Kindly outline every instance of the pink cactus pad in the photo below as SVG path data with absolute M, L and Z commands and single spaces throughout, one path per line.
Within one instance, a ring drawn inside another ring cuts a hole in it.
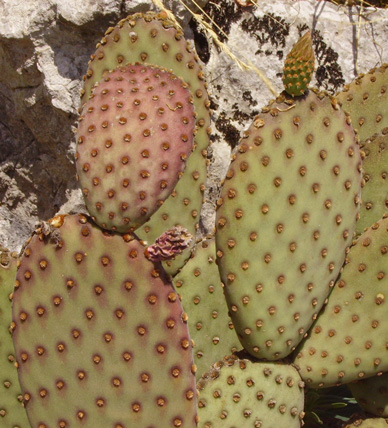
M 195 122 L 195 114 L 191 94 L 184 82 L 166 69 L 147 65 L 134 64 L 119 68 L 111 72 L 95 86 L 91 96 L 84 106 L 80 119 L 77 136 L 77 171 L 87 207 L 97 224 L 106 229 L 122 232 L 132 231 L 148 220 L 172 192 L 186 165 L 186 161 L 194 148 Z

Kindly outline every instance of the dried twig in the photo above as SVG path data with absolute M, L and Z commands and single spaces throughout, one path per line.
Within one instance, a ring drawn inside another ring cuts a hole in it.
M 162 0 L 152 0 L 152 1 L 161 11 L 165 13 L 168 19 L 174 23 L 177 27 L 178 28 L 182 30 L 182 28 L 178 21 L 176 19 L 175 15 L 168 9 L 164 5 Z
M 227 45 L 221 41 L 216 33 L 213 29 L 211 25 L 203 19 L 202 15 L 196 13 L 192 10 L 181 0 L 178 1 L 190 12 L 193 17 L 202 27 L 210 36 L 215 43 L 219 46 L 221 50 L 225 52 L 237 65 L 241 70 L 246 71 L 251 71 L 255 72 L 275 97 L 279 95 L 272 83 L 261 70 L 250 62 L 251 61 L 242 60 L 235 55 Z M 206 13 L 206 15 L 210 20 L 212 24 L 218 27 L 210 17 Z M 199 6 L 194 0 L 190 0 L 196 5 Z M 203 9 L 199 7 L 200 10 L 203 11 Z

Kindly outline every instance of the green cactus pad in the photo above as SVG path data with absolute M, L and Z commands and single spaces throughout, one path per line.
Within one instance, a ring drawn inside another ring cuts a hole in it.
M 196 406 L 195 381 L 191 342 L 180 301 L 171 284 L 166 279 L 162 269 L 145 258 L 143 244 L 127 235 L 105 233 L 84 215 L 57 216 L 49 222 L 49 226 L 35 234 L 25 249 L 17 275 L 13 311 L 14 329 L 13 336 L 19 368 L 19 375 L 28 415 L 33 428 L 74 427 L 115 428 L 196 427 Z
M 336 97 L 342 108 L 350 114 L 353 126 L 357 129 L 361 142 L 382 131 L 388 127 L 388 64 L 383 64 L 381 67 L 370 70 L 367 74 L 363 74 L 350 84 L 345 86 L 344 90 L 336 95 Z
M 191 94 L 184 83 L 169 71 L 156 67 L 137 64 L 119 68 L 106 75 L 100 83 L 94 87 L 92 95 L 85 105 L 80 120 L 77 135 L 77 170 L 88 211 L 100 227 L 125 233 L 134 230 L 147 221 L 171 193 L 182 174 L 194 144 L 195 120 Z
M 241 347 L 228 313 L 228 309 L 223 294 L 223 288 L 216 263 L 215 240 L 204 240 L 196 245 L 194 256 L 187 262 L 183 268 L 174 278 L 173 283 L 182 300 L 183 307 L 188 316 L 188 323 L 190 335 L 194 343 L 194 360 L 197 367 L 197 379 L 210 368 L 211 364 L 215 361 L 240 349 Z
M 253 428 L 299 428 L 303 417 L 304 393 L 304 385 L 295 369 L 287 364 L 260 362 L 254 362 L 249 359 L 230 356 L 213 365 L 210 371 L 204 375 L 197 385 L 199 392 L 199 423 L 198 428 L 232 428 L 236 427 Z
M 359 419 L 355 421 L 351 424 L 345 426 L 347 427 L 344 428 L 387 428 L 388 426 L 388 421 L 387 419 L 379 418 L 369 418 L 365 419 Z
M 365 183 L 363 186 L 361 194 L 362 203 L 360 213 L 360 218 L 357 224 L 356 229 L 357 233 L 362 233 L 365 228 L 370 226 L 381 218 L 388 209 L 388 127 L 385 135 L 382 134 L 362 144 L 361 148 L 365 155 L 363 161 L 363 175 Z
M 16 366 L 15 352 L 10 332 L 10 328 L 12 320 L 12 308 L 11 301 L 17 269 L 17 258 L 5 250 L 0 249 L 0 354 L 0 426 L 3 428 L 30 428 L 26 412 L 22 403 L 22 395 L 18 378 Z
M 272 103 L 254 122 L 243 139 L 226 178 L 219 203 L 216 240 L 218 263 L 232 320 L 244 349 L 257 358 L 280 359 L 292 352 L 304 336 L 316 317 L 336 279 L 345 257 L 345 250 L 351 242 L 358 213 L 361 178 L 361 161 L 356 138 L 345 114 L 328 98 L 311 92 L 306 98 L 293 103 Z
M 151 13 L 135 14 L 119 22 L 114 28 L 110 28 L 97 46 L 97 50 L 92 56 L 85 78 L 82 102 L 86 102 L 90 95 L 94 84 L 102 79 L 104 74 L 120 65 L 136 62 L 160 66 L 170 70 L 187 84 L 192 93 L 196 116 L 197 133 L 195 138 L 196 148 L 188 160 L 185 171 L 174 190 L 164 203 L 148 221 L 135 232 L 142 239 L 151 243 L 166 230 L 180 224 L 188 229 L 189 233 L 195 236 L 198 225 L 206 178 L 206 162 L 207 148 L 209 144 L 209 130 L 210 122 L 209 107 L 210 103 L 208 97 L 203 73 L 192 47 L 183 37 L 183 32 L 175 27 L 174 23 L 167 19 L 164 14 Z M 173 275 L 190 254 L 186 251 L 182 256 L 177 257 L 176 262 L 169 262 L 166 267 Z
M 384 417 L 388 417 L 388 373 L 384 373 L 379 376 L 375 376 L 362 380 L 357 381 L 353 383 L 349 383 L 348 386 L 353 396 L 364 410 L 373 415 Z
M 81 96 L 84 103 L 92 93 L 93 86 L 103 78 L 104 74 L 117 67 L 136 62 L 157 65 L 171 70 L 189 85 L 196 98 L 207 105 L 207 96 L 204 90 L 204 75 L 190 44 L 184 38 L 183 31 L 176 27 L 175 23 L 168 19 L 163 12 L 159 14 L 150 12 L 131 15 L 121 21 L 114 27 L 109 28 L 102 39 L 97 45 L 88 65 L 88 69 L 84 77 L 84 84 Z
M 327 387 L 373 376 L 388 370 L 388 326 L 386 322 L 387 316 L 388 276 L 387 266 L 388 248 L 388 217 L 386 216 L 365 231 L 350 250 L 343 271 L 330 296 L 327 304 L 310 331 L 309 335 L 300 345 L 296 353 L 294 361 L 307 385 L 313 387 Z
M 315 57 L 312 43 L 311 32 L 307 31 L 294 46 L 286 58 L 283 71 L 283 82 L 285 90 L 291 96 L 300 96 L 306 93 L 314 71 L 314 67 Z

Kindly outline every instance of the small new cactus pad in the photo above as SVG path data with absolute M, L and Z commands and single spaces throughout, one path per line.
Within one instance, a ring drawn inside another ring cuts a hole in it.
M 350 114 L 353 126 L 357 129 L 361 142 L 377 133 L 381 132 L 388 127 L 388 64 L 383 64 L 381 67 L 371 70 L 367 73 L 361 75 L 351 83 L 345 86 L 342 92 L 338 93 L 336 97 L 342 108 Z
M 188 229 L 189 233 L 195 236 L 198 225 L 206 178 L 206 152 L 209 142 L 208 132 L 210 124 L 209 104 L 204 74 L 192 47 L 183 37 L 183 32 L 175 27 L 174 23 L 167 19 L 164 14 L 147 13 L 132 15 L 121 21 L 113 28 L 108 29 L 92 57 L 85 78 L 82 102 L 86 102 L 94 84 L 102 79 L 103 74 L 121 65 L 137 62 L 157 65 L 171 70 L 177 76 L 187 83 L 192 94 L 196 115 L 197 134 L 195 139 L 196 148 L 188 160 L 185 171 L 171 195 L 165 201 L 162 207 L 140 228 L 136 232 L 139 237 L 145 241 L 152 242 L 166 230 L 179 224 Z M 188 251 L 182 256 L 178 257 L 175 263 L 170 263 L 169 271 L 174 274 L 188 256 Z
M 345 257 L 345 250 L 351 242 L 359 209 L 359 197 L 361 181 L 361 160 L 355 135 L 347 117 L 330 98 L 310 91 L 307 97 L 291 103 L 273 103 L 258 116 L 243 138 L 227 174 L 219 203 L 216 240 L 218 263 L 232 320 L 243 347 L 254 357 L 269 359 L 280 359 L 292 352 L 304 336 L 316 317 L 336 279 Z
M 187 230 L 180 226 L 175 226 L 175 227 L 163 233 L 155 242 L 155 243 L 146 248 L 145 253 L 146 257 L 150 260 L 154 262 L 158 262 L 170 260 L 175 258 L 175 256 L 181 254 L 185 249 L 189 247 L 193 239 L 193 236 L 189 234 Z
M 17 267 L 17 258 L 5 250 L 0 249 L 0 426 L 3 428 L 30 428 L 26 412 L 22 403 L 22 395 L 17 373 L 15 355 L 10 329 L 12 318 L 12 308 L 11 303 L 15 280 Z
M 204 375 L 197 385 L 199 392 L 199 421 L 198 428 L 233 428 L 237 427 L 252 428 L 299 428 L 303 417 L 304 395 L 304 384 L 296 370 L 291 366 L 284 364 L 253 361 L 247 358 L 239 358 L 235 356 L 230 356 L 214 364 L 209 372 Z
M 368 418 L 366 419 L 359 419 L 355 421 L 351 424 L 345 426 L 347 427 L 344 428 L 387 428 L 388 426 L 388 420 L 383 418 Z
M 104 232 L 84 215 L 57 216 L 48 223 L 52 231 L 38 231 L 25 248 L 17 276 L 14 296 L 13 319 L 13 336 L 19 368 L 19 375 L 28 415 L 33 428 L 54 427 L 141 428 L 196 427 L 196 404 L 195 381 L 191 343 L 181 303 L 171 283 L 167 281 L 162 269 L 144 257 L 144 245 L 130 236 Z
M 187 159 L 193 151 L 195 122 L 191 93 L 183 82 L 169 71 L 151 66 L 137 64 L 119 68 L 106 75 L 94 89 L 92 95 L 85 105 L 80 120 L 77 135 L 77 170 L 88 210 L 98 225 L 104 228 L 121 232 L 132 231 L 145 222 L 163 203 L 173 190 L 185 167 Z
M 379 376 L 375 376 L 347 384 L 353 396 L 364 410 L 373 415 L 384 417 L 388 417 L 388 373 L 384 373 Z
M 173 283 L 182 300 L 183 307 L 188 316 L 188 323 L 190 335 L 193 341 L 194 360 L 197 367 L 197 379 L 208 370 L 213 362 L 240 349 L 241 347 L 230 318 L 228 314 L 228 310 L 223 293 L 223 288 L 216 263 L 215 246 L 214 239 L 201 241 L 196 246 L 194 255 L 174 278 Z
M 376 375 L 388 370 L 388 335 L 387 312 L 388 280 L 387 262 L 388 254 L 388 218 L 386 214 L 385 217 L 366 230 L 359 238 L 348 254 L 344 268 L 324 308 L 306 339 L 301 343 L 296 353 L 294 361 L 307 385 L 314 388 L 331 386 L 342 383 L 346 383 Z
M 290 96 L 300 96 L 306 93 L 313 74 L 315 58 L 312 43 L 311 32 L 307 31 L 294 46 L 286 58 L 283 70 L 283 82 L 285 90 Z
M 362 144 L 361 148 L 364 153 L 363 164 L 363 171 L 364 183 L 361 194 L 362 203 L 360 211 L 360 218 L 356 226 L 357 233 L 362 233 L 365 228 L 370 226 L 381 218 L 388 209 L 388 127 L 385 135 L 382 134 Z

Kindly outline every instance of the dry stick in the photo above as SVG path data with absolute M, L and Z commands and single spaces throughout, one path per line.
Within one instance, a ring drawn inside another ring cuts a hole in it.
M 156 6 L 166 14 L 168 19 L 170 19 L 177 27 L 183 31 L 181 26 L 176 19 L 174 14 L 170 11 L 172 10 L 167 9 L 161 0 L 152 0 L 152 1 L 155 5 Z
M 355 71 L 357 75 L 359 74 L 358 65 L 358 55 L 361 36 L 361 26 L 366 25 L 374 22 L 378 22 L 384 20 L 383 18 L 378 20 L 374 20 L 363 24 L 362 21 L 364 9 L 364 5 L 366 5 L 366 7 L 374 7 L 375 10 L 378 10 L 372 4 L 364 0 L 360 0 L 359 10 L 357 23 L 353 23 L 350 25 L 357 25 L 356 42 L 356 50 L 355 67 Z M 339 6 L 343 6 L 338 3 L 333 0 L 334 3 Z
M 356 3 L 352 1 L 353 2 L 348 2 L 344 4 L 340 3 L 340 2 L 335 0 L 331 0 L 331 2 L 338 6 L 351 6 L 356 5 Z M 367 7 L 376 7 L 376 6 L 366 1 L 360 0 L 360 3 L 364 3 Z M 383 8 L 387 8 L 387 6 Z
M 246 71 L 254 71 L 259 77 L 275 97 L 279 95 L 278 93 L 270 81 L 264 74 L 261 70 L 256 67 L 250 62 L 246 63 L 236 57 L 228 47 L 228 46 L 220 41 L 217 34 L 213 31 L 211 27 L 207 22 L 203 20 L 202 16 L 194 13 L 182 0 L 178 0 L 191 14 L 201 25 L 210 35 L 214 42 L 234 61 L 241 70 Z M 161 0 L 152 0 L 155 5 L 166 14 L 168 18 L 172 21 L 180 28 L 181 28 L 175 17 L 171 11 L 167 9 Z
M 356 49 L 355 68 L 356 74 L 359 74 L 358 67 L 358 60 L 359 46 L 361 30 L 361 21 L 363 9 L 363 6 L 364 0 L 361 0 L 360 11 L 358 18 L 358 25 L 356 37 Z
M 202 14 L 206 16 L 210 21 L 220 32 L 227 40 L 228 38 L 228 36 L 227 35 L 217 23 L 213 21 L 213 20 L 206 12 L 195 0 L 191 0 L 192 3 L 200 10 Z M 191 9 L 190 12 L 191 14 Z
M 249 61 L 245 62 L 238 58 L 230 49 L 227 45 L 220 41 L 218 36 L 211 27 L 210 24 L 203 20 L 202 16 L 193 12 L 182 0 L 178 0 L 191 14 L 196 20 L 210 35 L 212 39 L 237 65 L 242 71 L 254 71 L 275 97 L 279 97 L 279 94 L 274 87 L 271 82 L 260 69 L 255 66 Z

